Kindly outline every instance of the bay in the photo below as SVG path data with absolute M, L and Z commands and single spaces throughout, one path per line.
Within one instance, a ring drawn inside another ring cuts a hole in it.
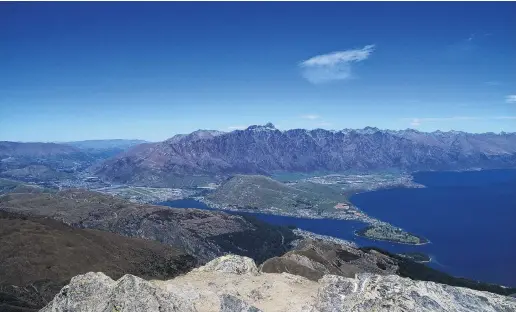
M 355 231 L 365 226 L 362 222 L 328 219 L 308 219 L 256 213 L 243 213 L 252 215 L 263 221 L 279 225 L 294 225 L 299 228 L 319 234 L 331 236 L 355 242 L 361 246 L 375 246 L 395 253 L 408 252 L 422 252 L 427 254 L 433 259 L 428 265 L 453 275 L 481 281 L 516 287 L 516 225 L 516 170 L 484 170 L 463 172 L 422 172 L 413 174 L 415 181 L 427 187 L 416 189 L 399 188 L 367 192 L 355 195 L 351 199 L 352 203 L 370 215 L 428 239 L 431 243 L 417 246 L 371 240 L 353 235 Z M 194 200 L 187 199 L 161 203 L 172 207 L 211 209 L 204 204 Z

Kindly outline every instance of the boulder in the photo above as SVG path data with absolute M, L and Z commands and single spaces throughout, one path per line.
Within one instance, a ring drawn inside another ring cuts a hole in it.
M 258 274 L 258 269 L 254 261 L 250 258 L 241 256 L 233 255 L 226 255 L 215 259 L 209 262 L 205 265 L 201 267 L 193 270 L 196 271 L 203 271 L 207 272 L 211 271 L 228 273 L 239 274 L 248 274 L 246 273 L 254 274 Z
M 143 311 L 176 312 L 194 312 L 195 310 L 192 302 L 185 300 L 178 294 L 168 292 L 154 285 L 147 281 L 132 275 L 125 275 L 116 282 L 102 273 L 95 273 L 91 272 L 86 274 L 77 276 L 72 279 L 69 285 L 65 286 L 47 306 L 40 311 L 43 312 L 63 312 L 67 311 L 82 312 L 138 312 Z

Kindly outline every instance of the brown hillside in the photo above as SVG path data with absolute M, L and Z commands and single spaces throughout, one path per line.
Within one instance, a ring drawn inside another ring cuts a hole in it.
M 167 279 L 188 271 L 195 266 L 194 258 L 175 248 L 152 241 L 126 237 L 103 231 L 73 228 L 54 220 L 34 217 L 27 217 L 0 211 L 0 311 L 31 311 L 43 307 L 73 276 L 91 271 L 102 272 L 116 279 L 127 273 L 147 278 Z

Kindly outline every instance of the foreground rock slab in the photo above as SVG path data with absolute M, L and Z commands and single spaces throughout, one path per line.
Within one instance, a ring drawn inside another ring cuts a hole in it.
M 486 292 L 422 281 L 416 281 L 394 275 L 380 275 L 368 273 L 359 274 L 353 278 L 326 274 L 318 281 L 313 281 L 303 277 L 284 273 L 264 273 L 258 271 L 250 258 L 229 255 L 216 259 L 206 265 L 187 274 L 167 281 L 147 281 L 128 274 L 116 281 L 111 279 L 102 273 L 90 273 L 76 276 L 41 312 L 52 312 L 77 311 L 83 312 L 98 311 L 106 312 L 167 311 L 221 311 L 225 312 L 292 311 L 304 312 L 369 311 L 456 311 L 460 312 L 481 311 L 505 312 L 516 311 L 516 299 Z
M 516 311 L 516 301 L 512 298 L 466 288 L 456 287 L 431 282 L 415 281 L 394 275 L 382 276 L 367 273 L 363 273 L 352 279 L 333 275 L 326 275 L 319 282 L 320 286 L 313 311 L 328 312 L 346 311 L 353 312 L 379 311 L 400 312 L 404 311 L 425 312 L 437 311 L 442 312 L 450 311 L 460 312 L 483 311 Z

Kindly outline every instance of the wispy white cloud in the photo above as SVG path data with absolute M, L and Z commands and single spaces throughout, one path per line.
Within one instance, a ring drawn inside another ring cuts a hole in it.
M 516 95 L 509 95 L 507 96 L 506 97 L 506 103 L 516 103 Z
M 421 120 L 418 118 L 414 118 L 410 123 L 411 126 L 416 127 L 420 126 L 421 124 Z
M 497 81 L 486 81 L 485 84 L 491 86 L 496 86 L 501 85 L 501 82 Z
M 301 118 L 306 119 L 313 120 L 320 119 L 321 117 L 321 116 L 313 114 L 309 114 L 307 115 L 302 115 Z
M 303 77 L 312 83 L 316 84 L 323 83 L 335 80 L 343 80 L 351 78 L 351 64 L 354 63 L 366 60 L 374 50 L 375 45 L 368 45 L 360 49 L 356 49 L 334 52 L 315 56 L 309 59 L 302 61 L 299 65 L 302 71 Z

